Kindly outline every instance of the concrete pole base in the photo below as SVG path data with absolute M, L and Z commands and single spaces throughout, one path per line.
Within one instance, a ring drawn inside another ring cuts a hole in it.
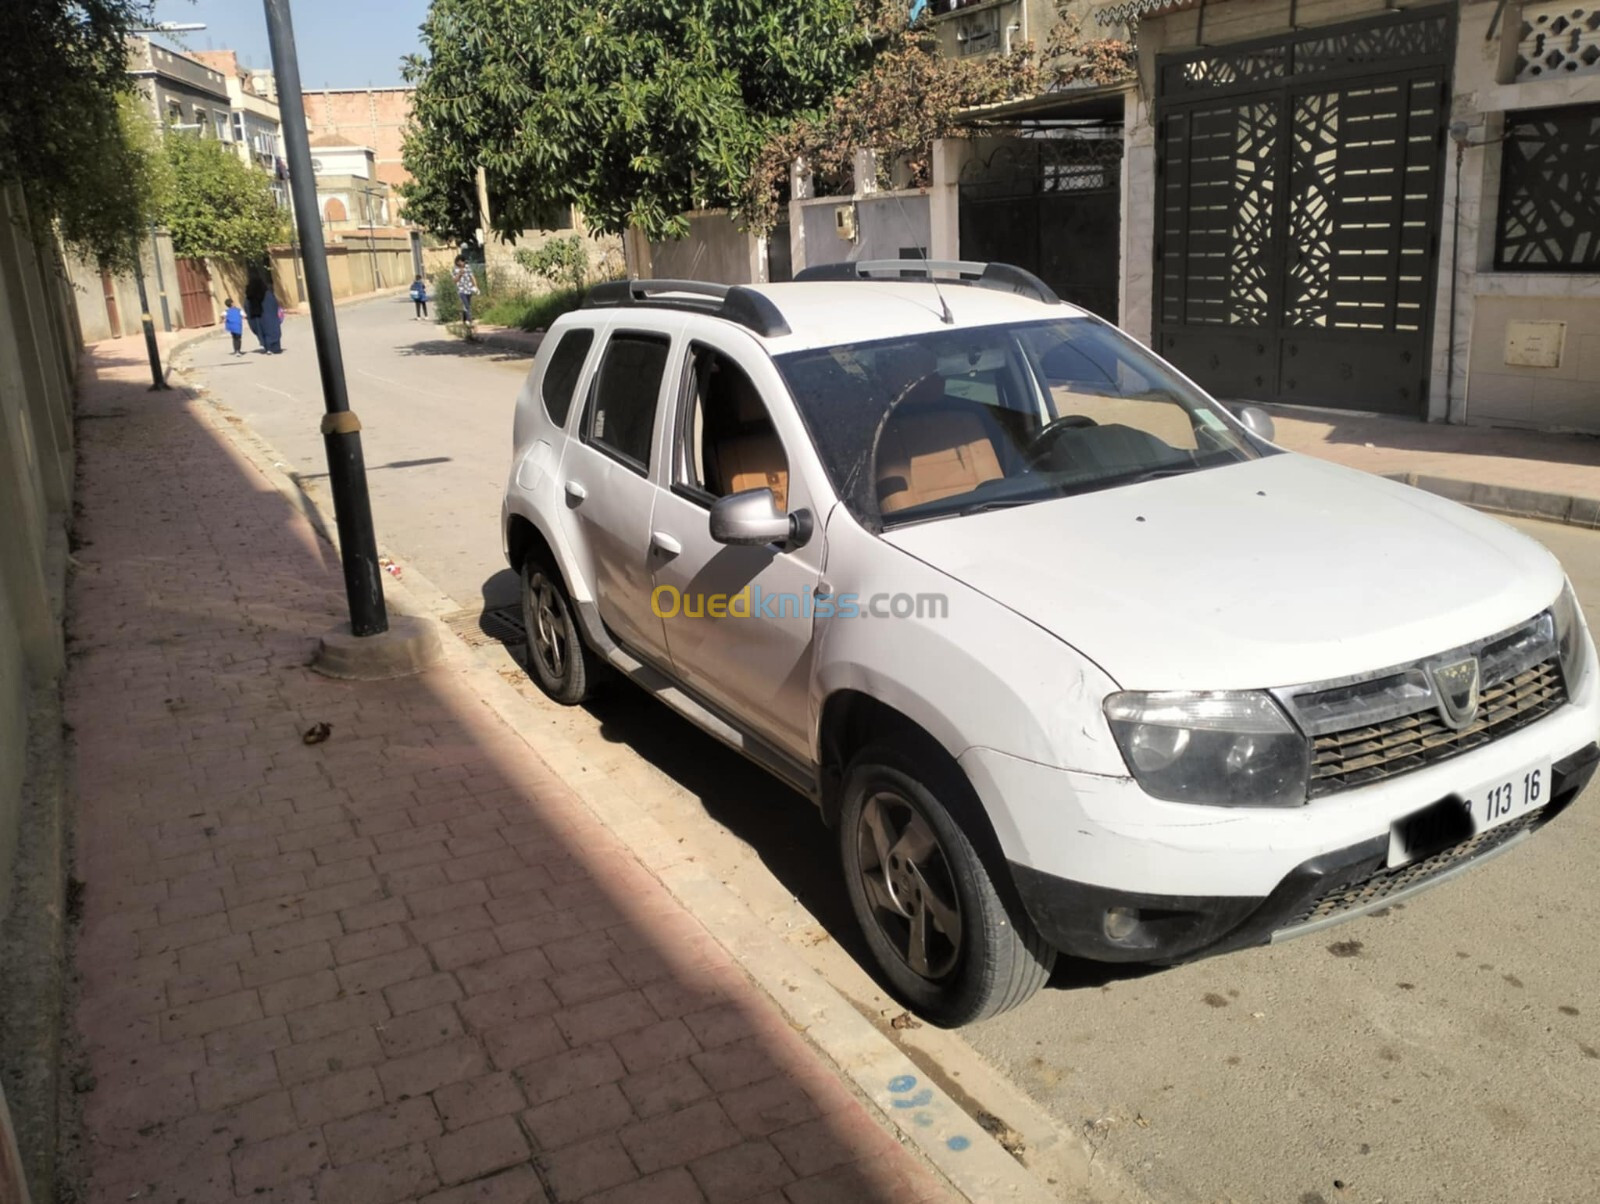
M 377 636 L 355 637 L 346 622 L 324 636 L 310 667 L 324 675 L 345 680 L 374 681 L 410 676 L 424 671 L 440 659 L 443 651 L 436 623 L 428 619 L 390 614 L 388 631 Z

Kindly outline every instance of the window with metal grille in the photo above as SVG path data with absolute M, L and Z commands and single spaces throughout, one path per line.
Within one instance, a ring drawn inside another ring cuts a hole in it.
M 1498 270 L 1567 272 L 1600 271 L 1600 122 L 1600 103 L 1578 106 L 1508 113 L 1503 148 L 1501 193 L 1498 212 L 1495 263 Z

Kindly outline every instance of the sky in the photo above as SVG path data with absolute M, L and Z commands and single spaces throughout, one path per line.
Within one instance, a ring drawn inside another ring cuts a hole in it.
M 403 85 L 400 63 L 404 55 L 421 51 L 418 29 L 428 10 L 428 0 L 296 0 L 291 6 L 302 84 L 307 88 Z M 164 22 L 205 23 L 205 31 L 166 35 L 159 39 L 182 49 L 202 51 L 224 49 L 236 50 L 242 65 L 254 68 L 271 68 L 262 0 L 156 0 L 156 20 Z

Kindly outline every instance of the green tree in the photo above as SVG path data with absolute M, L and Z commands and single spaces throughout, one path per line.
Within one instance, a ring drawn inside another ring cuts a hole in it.
M 129 141 L 129 126 L 120 102 L 133 93 L 126 71 L 126 38 L 131 30 L 150 21 L 153 6 L 146 0 L 8 0 L 6 11 L 6 49 L 0 56 L 0 182 L 20 185 L 42 236 L 52 222 L 71 248 L 118 268 L 131 262 L 132 239 L 148 219 L 153 198 L 144 190 L 153 177 L 146 147 Z
M 283 241 L 287 235 L 286 215 L 278 208 L 265 171 L 245 163 L 229 145 L 204 134 L 197 136 L 169 130 L 164 141 L 171 173 L 170 194 L 161 216 L 171 235 L 175 254 L 185 257 L 218 257 L 245 263 L 258 262 L 272 243 Z
M 619 234 L 632 222 L 653 238 L 683 234 L 685 210 L 732 203 L 741 195 L 756 155 L 777 127 L 795 114 L 817 109 L 859 73 L 871 57 L 871 24 L 851 0 L 541 0 L 537 4 L 495 0 L 434 0 L 421 32 L 426 53 L 408 61 L 407 78 L 417 86 L 404 160 L 415 181 L 405 189 L 407 215 L 443 236 L 466 240 L 478 225 L 474 171 L 484 167 L 496 231 L 509 236 L 536 224 L 554 207 L 575 202 L 597 230 Z

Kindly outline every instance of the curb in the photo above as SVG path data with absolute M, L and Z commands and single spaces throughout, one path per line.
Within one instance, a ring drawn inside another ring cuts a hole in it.
M 1600 499 L 1407 472 L 1384 474 L 1387 478 L 1484 511 L 1518 517 L 1532 518 L 1592 529 L 1600 528 Z
M 445 640 L 445 665 L 470 678 L 487 708 L 549 766 L 551 770 L 732 957 L 789 1022 L 863 1099 L 895 1136 L 967 1200 L 1043 1204 L 1061 1199 L 1070 1191 L 1088 1194 L 1090 1182 L 1046 1184 L 1013 1156 L 902 1050 L 869 1022 L 836 988 L 770 931 L 730 888 L 683 855 L 676 838 L 636 804 L 629 793 L 585 770 L 582 753 L 570 747 L 553 748 L 517 690 L 474 657 L 466 644 L 453 636 Z M 189 387 L 210 412 L 211 425 L 252 464 L 336 548 L 335 526 L 322 513 L 323 500 L 309 495 L 273 447 L 197 386 Z M 398 613 L 433 619 L 456 608 L 450 598 L 410 567 L 405 582 L 384 582 Z M 1127 1188 L 1109 1175 L 1094 1185 L 1109 1195 L 1123 1197 Z

